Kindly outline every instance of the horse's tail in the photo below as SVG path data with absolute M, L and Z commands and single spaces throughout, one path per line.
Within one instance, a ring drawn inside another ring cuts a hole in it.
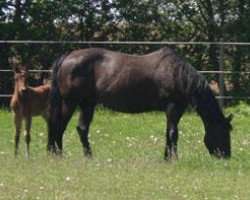
M 54 143 L 55 139 L 60 127 L 60 121 L 62 114 L 61 108 L 62 104 L 61 96 L 59 87 L 58 82 L 58 72 L 64 60 L 67 56 L 70 53 L 66 53 L 62 55 L 59 58 L 54 61 L 52 69 L 52 80 L 50 93 L 49 98 L 48 120 L 48 129 L 49 127 L 48 136 L 48 149 L 49 151 L 54 150 Z

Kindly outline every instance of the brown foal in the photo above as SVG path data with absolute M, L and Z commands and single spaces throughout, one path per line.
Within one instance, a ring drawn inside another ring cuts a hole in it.
M 30 130 L 31 130 L 32 116 L 42 116 L 47 122 L 47 111 L 49 94 L 50 88 L 50 84 L 41 85 L 36 87 L 31 87 L 26 85 L 26 80 L 28 73 L 25 66 L 20 65 L 14 69 L 14 74 L 15 84 L 14 93 L 11 100 L 10 106 L 12 110 L 13 114 L 13 118 L 15 127 L 15 148 L 14 155 L 18 154 L 19 143 L 22 125 L 22 120 L 25 119 L 25 133 L 24 137 L 27 147 L 26 152 L 26 156 L 29 156 L 30 152 L 29 147 L 31 139 Z

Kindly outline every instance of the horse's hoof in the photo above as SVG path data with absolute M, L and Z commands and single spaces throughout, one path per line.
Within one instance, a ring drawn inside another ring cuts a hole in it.
M 85 151 L 84 154 L 85 157 L 89 159 L 92 159 L 93 157 L 92 152 L 90 151 Z

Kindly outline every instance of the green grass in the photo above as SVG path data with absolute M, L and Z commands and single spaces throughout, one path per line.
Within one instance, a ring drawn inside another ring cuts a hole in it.
M 116 113 L 101 109 L 97 110 L 91 128 L 91 143 L 94 155 L 92 160 L 84 158 L 80 142 L 75 129 L 78 113 L 74 115 L 66 131 L 64 138 L 64 155 L 62 159 L 47 157 L 46 148 L 46 126 L 43 120 L 39 118 L 33 118 L 31 150 L 32 155 L 29 159 L 25 158 L 25 145 L 22 139 L 20 146 L 20 154 L 17 158 L 13 158 L 13 132 L 12 117 L 10 112 L 6 110 L 0 110 L 0 199 L 37 199 L 80 200 L 84 199 L 93 200 L 141 199 L 145 200 L 160 199 L 198 199 L 249 199 L 250 193 L 250 132 L 249 127 L 250 107 L 240 103 L 238 107 L 226 109 L 226 113 L 234 113 L 232 140 L 232 159 L 228 161 L 215 160 L 210 157 L 203 143 L 203 125 L 199 117 L 194 113 L 186 113 L 180 122 L 179 151 L 179 158 L 178 162 L 166 163 L 162 160 L 165 142 L 165 114 L 156 112 L 137 115 L 131 115 Z

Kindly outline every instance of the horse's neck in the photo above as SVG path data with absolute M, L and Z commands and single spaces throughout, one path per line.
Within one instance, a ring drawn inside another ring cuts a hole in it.
M 196 101 L 197 101 L 196 105 L 196 109 L 198 113 L 201 117 L 204 124 L 206 130 L 213 128 L 221 122 L 224 118 L 224 116 L 222 112 L 216 99 L 209 88 L 200 93 L 197 97 Z

